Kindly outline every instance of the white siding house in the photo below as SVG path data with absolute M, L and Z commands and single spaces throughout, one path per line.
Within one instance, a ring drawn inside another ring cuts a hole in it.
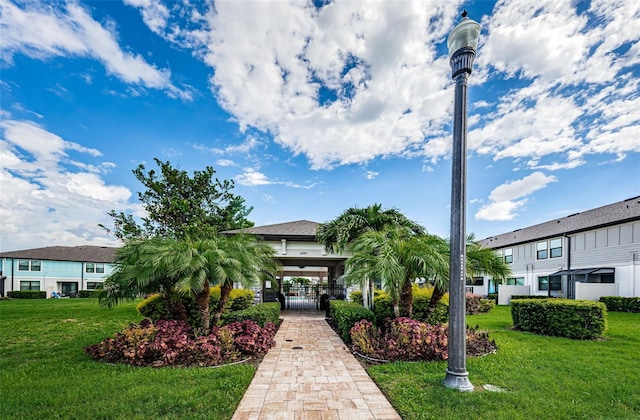
M 640 296 L 640 196 L 630 199 L 500 235 L 487 238 L 480 241 L 482 245 L 495 249 L 511 267 L 512 277 L 507 281 L 507 285 L 528 287 L 529 294 L 561 296 L 569 298 L 596 300 L 605 295 Z M 484 293 L 490 292 L 493 285 L 487 278 L 483 285 Z

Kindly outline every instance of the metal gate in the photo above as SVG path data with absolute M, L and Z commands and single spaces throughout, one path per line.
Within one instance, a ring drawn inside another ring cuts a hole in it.
M 284 296 L 286 310 L 318 310 L 325 309 L 326 302 L 331 299 L 346 299 L 346 292 L 342 285 L 299 285 L 284 285 L 282 293 Z

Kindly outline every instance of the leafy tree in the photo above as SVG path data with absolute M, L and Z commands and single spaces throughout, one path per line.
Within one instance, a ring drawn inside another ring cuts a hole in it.
M 383 210 L 382 205 L 377 203 L 362 209 L 355 207 L 346 210 L 336 218 L 328 222 L 319 225 L 316 232 L 317 240 L 324 246 L 327 251 L 341 253 L 343 252 L 348 243 L 355 241 L 360 235 L 367 231 L 382 231 L 385 227 L 392 226 L 404 227 L 416 234 L 420 234 L 425 233 L 425 229 L 417 223 L 409 219 L 396 209 L 389 209 Z
M 156 158 L 155 162 L 159 168 L 159 172 L 153 169 L 147 170 L 143 163 L 133 170 L 134 175 L 147 189 L 143 192 L 138 192 L 138 198 L 146 215 L 142 217 L 142 224 L 138 223 L 132 215 L 113 210 L 108 213 L 113 219 L 114 225 L 112 230 L 102 226 L 120 239 L 126 240 L 159 237 L 184 238 L 191 235 L 205 235 L 226 230 L 239 229 L 254 226 L 247 218 L 253 208 L 245 206 L 245 200 L 231 192 L 234 187 L 234 181 L 214 179 L 215 171 L 211 166 L 202 171 L 194 171 L 192 177 L 185 171 L 173 167 L 170 162 L 163 162 Z
M 210 310 L 209 306 L 210 286 L 220 283 L 221 287 L 221 299 L 213 317 L 217 324 L 235 281 L 249 287 L 269 277 L 274 279 L 278 264 L 273 257 L 275 252 L 271 246 L 257 240 L 254 236 L 238 235 L 230 237 L 213 235 L 208 237 L 193 239 L 189 237 L 183 238 L 161 237 L 129 241 L 117 253 L 116 269 L 107 279 L 99 296 L 100 304 L 111 307 L 123 300 L 130 300 L 142 293 L 159 291 L 167 296 L 194 295 L 198 307 L 205 334 L 210 330 Z
M 368 231 L 360 235 L 352 245 L 353 256 L 347 261 L 347 282 L 352 283 L 362 283 L 369 278 L 381 279 L 383 287 L 389 294 L 392 300 L 395 316 L 412 317 L 413 297 L 412 285 L 417 278 L 430 278 L 446 276 L 448 268 L 448 259 L 447 243 L 440 237 L 428 234 L 417 235 L 406 227 L 390 226 L 381 231 Z

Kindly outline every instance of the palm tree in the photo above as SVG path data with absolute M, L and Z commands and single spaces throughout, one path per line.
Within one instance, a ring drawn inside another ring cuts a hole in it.
M 267 244 L 257 241 L 253 236 L 239 235 L 231 237 L 213 235 L 203 238 L 155 238 L 129 242 L 117 253 L 116 269 L 105 282 L 105 287 L 99 298 L 100 303 L 110 307 L 122 300 L 130 300 L 142 293 L 159 292 L 169 296 L 176 294 L 183 296 L 194 295 L 205 333 L 210 329 L 210 310 L 209 306 L 210 286 L 218 283 L 222 286 L 220 303 L 214 314 L 216 324 L 226 304 L 234 281 L 239 281 L 244 287 L 254 285 L 269 275 L 275 275 L 277 264 L 273 258 L 274 250 Z
M 437 236 L 427 234 L 415 235 L 408 227 L 386 227 L 383 231 L 369 231 L 361 234 L 352 245 L 353 256 L 347 261 L 347 272 L 346 279 L 350 284 L 361 283 L 370 278 L 377 278 L 381 280 L 384 288 L 389 294 L 392 299 L 395 316 L 412 317 L 413 297 L 412 285 L 417 278 L 430 278 L 443 276 L 448 269 L 446 242 Z
M 342 253 L 349 242 L 355 241 L 360 235 L 367 231 L 381 231 L 388 226 L 399 226 L 407 228 L 412 232 L 416 234 L 421 234 L 425 233 L 425 229 L 417 223 L 409 219 L 396 209 L 390 209 L 382 210 L 382 205 L 377 203 L 362 209 L 355 207 L 346 210 L 336 218 L 328 222 L 319 225 L 316 234 L 317 239 L 325 248 L 329 252 Z
M 494 250 L 481 246 L 475 239 L 474 234 L 469 234 L 466 239 L 466 274 L 467 278 L 472 278 L 476 276 L 483 275 L 491 276 L 495 279 L 506 279 L 510 274 L 510 268 L 497 254 Z M 448 291 L 449 283 L 448 267 L 445 272 L 439 274 L 431 279 L 434 286 L 434 290 L 424 315 L 427 317 L 433 312 L 437 304 Z M 447 256 L 447 262 L 449 261 L 450 245 L 448 242 L 446 246 Z

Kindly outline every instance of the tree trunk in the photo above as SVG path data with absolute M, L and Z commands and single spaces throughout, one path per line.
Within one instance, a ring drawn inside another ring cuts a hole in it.
M 205 281 L 203 289 L 200 293 L 196 294 L 196 301 L 201 319 L 202 323 L 202 329 L 203 335 L 208 335 L 210 332 L 210 310 L 209 306 L 210 298 L 210 289 L 209 282 Z
M 447 291 L 436 286 L 434 288 L 432 296 L 426 309 L 424 317 L 424 321 L 427 321 L 435 309 L 438 303 L 442 298 Z
M 411 318 L 412 314 L 413 300 L 412 281 L 406 281 L 402 288 L 400 298 L 400 316 L 405 317 Z
M 214 319 L 215 325 L 219 325 L 220 318 L 229 299 L 230 293 L 233 288 L 233 283 L 227 282 L 226 281 L 221 284 L 221 294 L 219 303 L 214 314 Z

